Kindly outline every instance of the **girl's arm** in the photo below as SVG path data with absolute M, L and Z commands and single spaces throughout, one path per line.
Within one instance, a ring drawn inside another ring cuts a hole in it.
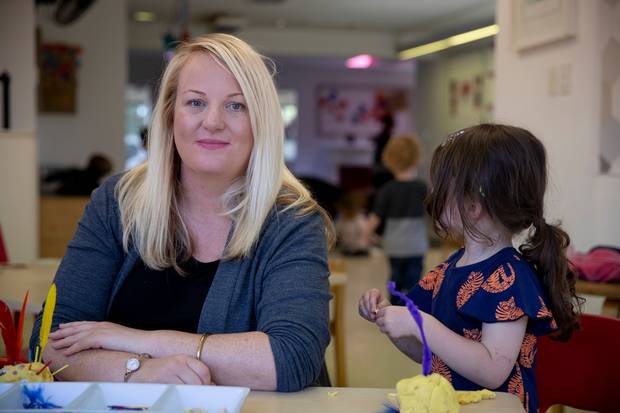
M 417 338 L 410 336 L 412 337 L 393 338 L 389 338 L 395 346 L 403 353 L 410 358 L 418 363 L 422 363 L 422 356 L 423 352 L 422 348 L 422 344 Z
M 378 289 L 370 289 L 362 295 L 358 303 L 358 311 L 361 317 L 373 323 L 377 322 L 377 315 L 380 309 L 385 308 L 391 305 L 389 301 L 385 299 Z M 417 362 L 421 362 L 422 354 L 422 343 L 413 336 L 407 336 L 400 338 L 390 338 L 393 344 L 403 353 Z
M 452 331 L 432 316 L 422 312 L 427 341 L 433 353 L 439 357 L 452 369 L 464 377 L 484 387 L 493 389 L 499 387 L 506 380 L 513 368 L 518 356 L 525 332 L 528 320 L 526 316 L 514 321 L 493 323 L 483 323 L 480 341 L 475 341 L 464 337 Z M 393 340 L 411 336 L 420 341 L 420 333 L 406 307 L 390 306 L 379 311 L 376 325 Z

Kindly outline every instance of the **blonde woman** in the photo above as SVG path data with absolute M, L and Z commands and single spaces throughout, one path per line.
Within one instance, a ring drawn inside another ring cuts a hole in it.
M 297 391 L 315 382 L 323 364 L 324 351 L 329 341 L 327 247 L 332 235 L 330 220 L 283 163 L 283 127 L 275 85 L 262 57 L 244 42 L 230 35 L 211 34 L 180 46 L 164 72 L 150 130 L 147 162 L 119 177 L 111 178 L 94 193 L 55 278 L 58 294 L 52 334 L 42 357 L 57 368 L 69 363 L 62 380 L 146 382 L 239 385 L 264 390 Z M 40 316 L 34 327 L 31 349 L 37 345 Z

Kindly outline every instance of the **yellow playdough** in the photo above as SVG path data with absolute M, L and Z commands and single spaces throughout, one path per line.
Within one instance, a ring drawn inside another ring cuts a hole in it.
M 476 403 L 486 399 L 494 399 L 497 395 L 493 392 L 486 389 L 475 391 L 455 391 L 451 383 L 442 376 L 436 373 L 427 376 L 419 375 L 399 381 L 396 386 L 397 392 L 397 397 L 400 407 L 400 413 L 454 413 L 459 412 L 459 404 L 465 404 Z
M 495 393 L 487 389 L 483 389 L 476 391 L 457 391 L 457 397 L 460 404 L 466 404 L 477 403 L 485 399 L 493 399 L 497 396 Z
M 44 365 L 43 363 L 37 362 L 31 363 L 23 363 L 15 365 L 8 365 L 0 369 L 0 382 L 6 383 L 9 382 L 17 382 L 23 380 L 29 382 L 52 382 L 54 379 L 48 366 L 40 374 L 36 374 Z
M 397 384 L 396 388 L 400 407 L 400 413 L 455 413 L 459 412 L 459 404 L 456 392 L 450 382 L 436 372 L 427 376 L 419 375 L 409 378 L 400 380 Z

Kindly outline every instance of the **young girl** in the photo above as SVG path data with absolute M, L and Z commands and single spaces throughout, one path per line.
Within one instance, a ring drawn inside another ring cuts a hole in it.
M 359 192 L 349 192 L 344 194 L 337 203 L 338 216 L 335 223 L 335 227 L 338 241 L 338 246 L 344 255 L 368 255 L 370 243 L 368 237 L 366 236 L 367 218 L 364 213 L 365 196 Z
M 569 236 L 557 226 L 547 223 L 543 217 L 543 202 L 547 180 L 546 154 L 542 143 L 527 130 L 511 126 L 483 124 L 463 130 L 449 136 L 434 153 L 431 166 L 431 192 L 427 200 L 427 211 L 433 220 L 437 233 L 444 237 L 463 237 L 465 246 L 426 275 L 408 295 L 422 311 L 427 340 L 432 351 L 432 370 L 446 377 L 457 390 L 495 389 L 517 394 L 528 412 L 536 412 L 538 405 L 534 372 L 537 336 L 553 333 L 559 339 L 567 339 L 578 326 L 578 298 L 575 294 L 575 277 L 568 264 L 564 251 L 569 244 Z M 419 332 L 406 307 L 391 305 L 375 288 L 364 293 L 359 302 L 360 315 L 378 326 L 402 352 L 419 363 L 422 349 Z M 513 236 L 528 229 L 528 240 L 516 250 L 512 246 Z

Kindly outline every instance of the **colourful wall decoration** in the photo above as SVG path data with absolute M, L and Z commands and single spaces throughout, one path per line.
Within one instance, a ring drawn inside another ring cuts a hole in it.
M 39 112 L 46 112 L 76 113 L 77 87 L 77 71 L 79 64 L 78 57 L 81 52 L 81 48 L 60 44 L 42 44 L 39 48 L 39 87 L 38 92 Z
M 448 85 L 449 97 L 449 110 L 450 116 L 454 118 L 464 113 L 476 113 L 479 122 L 487 122 L 493 119 L 494 74 L 492 70 L 486 70 L 486 71 L 459 79 L 451 78 Z
M 406 91 L 396 89 L 392 90 L 377 89 L 370 87 L 341 86 L 323 85 L 318 87 L 316 96 L 317 112 L 317 134 L 322 137 L 339 138 L 358 138 L 367 139 L 378 133 L 381 129 L 380 117 L 387 111 L 398 109 L 394 107 L 396 101 L 406 96 Z

